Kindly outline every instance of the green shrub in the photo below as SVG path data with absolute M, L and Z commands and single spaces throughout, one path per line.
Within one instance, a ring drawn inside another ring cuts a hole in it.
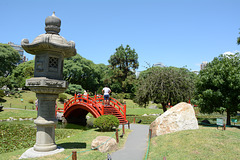
M 124 93 L 124 99 L 130 99 L 131 97 L 131 93 Z
M 157 108 L 159 109 L 163 109 L 162 105 L 161 104 L 157 104 Z
M 61 93 L 61 95 L 60 93 L 58 97 L 61 102 L 65 102 L 63 101 L 68 98 L 67 97 L 65 94 Z
M 69 84 L 69 85 L 66 91 L 64 92 L 72 95 L 74 95 L 76 93 L 81 93 L 82 95 L 84 90 L 81 85 L 73 84 Z
M 34 104 L 34 100 L 32 99 L 28 100 L 29 103 Z
M 12 152 L 16 150 L 27 148 L 34 145 L 35 144 L 36 136 L 36 130 L 35 128 L 28 125 L 22 124 L 2 123 L 0 123 L 0 155 L 3 153 Z M 73 134 L 74 133 L 73 130 L 63 130 L 57 129 L 55 130 L 56 134 L 56 140 L 62 139 L 67 137 L 68 136 Z
M 0 90 L 0 98 L 5 96 L 4 91 L 2 90 Z
M 119 124 L 119 121 L 117 117 L 113 115 L 103 115 L 99 117 L 94 120 L 94 127 L 98 127 L 101 131 L 109 131 L 113 129 L 113 127 L 114 127 L 118 128 Z

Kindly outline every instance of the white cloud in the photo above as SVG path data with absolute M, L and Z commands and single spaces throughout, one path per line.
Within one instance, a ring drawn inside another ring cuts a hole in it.
M 222 54 L 226 56 L 229 55 L 233 55 L 235 53 L 228 51 L 226 52 L 225 52 Z

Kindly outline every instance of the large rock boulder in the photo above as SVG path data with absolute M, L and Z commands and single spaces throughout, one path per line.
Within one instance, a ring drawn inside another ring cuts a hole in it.
M 152 137 L 157 136 L 174 132 L 183 130 L 198 129 L 198 122 L 196 118 L 194 109 L 193 108 L 190 104 L 183 102 L 181 102 L 165 112 L 160 116 L 156 118 L 156 120 L 151 123 L 150 128 L 151 130 L 152 128 Z
M 100 136 L 96 137 L 92 142 L 91 147 L 93 149 L 97 149 L 101 152 L 103 153 L 111 151 L 113 151 L 117 150 L 118 146 L 117 148 L 117 143 L 115 139 L 107 136 Z M 99 148 L 96 148 L 97 147 Z

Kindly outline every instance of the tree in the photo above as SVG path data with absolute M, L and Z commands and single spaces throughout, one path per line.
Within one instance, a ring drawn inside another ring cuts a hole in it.
M 78 54 L 76 56 L 68 58 L 64 61 L 63 75 L 65 80 L 72 84 L 76 84 L 81 85 L 84 89 L 89 90 L 92 92 L 94 92 L 101 86 L 103 85 L 101 83 L 102 77 L 101 73 L 102 74 L 104 73 L 104 69 L 108 68 L 103 65 L 105 64 L 97 65 L 95 64 L 91 61 L 84 58 Z
M 222 112 L 222 108 L 226 111 L 227 115 L 227 125 L 231 125 L 230 117 L 236 113 L 240 108 L 240 57 L 239 53 L 232 55 L 220 55 L 219 57 L 215 57 L 212 62 L 208 63 L 205 69 L 201 70 L 198 76 L 198 80 L 196 84 L 197 93 L 198 97 L 198 105 L 203 113 Z
M 26 78 L 27 79 L 28 79 L 34 76 L 34 60 L 30 60 L 32 61 L 25 62 L 20 64 L 12 71 L 11 78 L 13 85 L 16 88 L 21 88 L 25 87 Z
M 171 103 L 171 105 L 184 101 L 188 101 L 191 97 L 193 93 L 194 89 L 194 80 L 195 74 L 191 72 L 185 68 L 167 67 L 152 67 L 140 74 L 139 79 L 139 83 L 137 88 L 136 97 L 135 101 L 140 105 L 142 105 L 146 106 L 149 102 L 149 101 L 153 101 L 157 103 L 161 103 L 163 107 L 163 110 L 166 111 L 166 107 L 168 103 Z
M 240 45 L 240 37 L 238 37 L 237 40 L 237 44 Z M 240 32 L 239 33 L 240 35 Z
M 112 90 L 116 92 L 116 91 L 119 92 L 132 92 L 132 88 L 134 83 L 130 80 L 133 80 L 133 75 L 135 74 L 135 70 L 137 69 L 139 65 L 138 60 L 138 55 L 135 51 L 135 49 L 131 49 L 129 45 L 128 45 L 124 48 L 122 44 L 120 47 L 116 48 L 116 52 L 112 55 L 108 61 L 110 65 L 111 71 L 110 73 L 109 71 L 109 79 L 105 81 L 110 81 Z
M 20 58 L 20 56 L 18 52 L 9 45 L 8 44 L 4 44 L 0 43 L 0 76 L 2 76 L 7 77 L 10 73 L 11 75 L 12 70 L 16 67 L 16 63 L 19 62 Z
M 73 84 L 69 84 L 69 85 L 66 91 L 64 92 L 72 95 L 74 95 L 76 92 L 76 94 L 79 93 L 83 94 L 84 92 L 84 90 L 81 85 Z
M 11 88 L 11 83 L 10 76 L 6 77 L 0 76 L 0 88 L 2 88 L 4 86 L 9 86 L 7 87 Z

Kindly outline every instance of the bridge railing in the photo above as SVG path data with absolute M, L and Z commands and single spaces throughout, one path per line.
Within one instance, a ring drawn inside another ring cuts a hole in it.
M 111 97 L 110 100 L 112 104 L 113 104 L 116 109 L 117 107 L 119 111 L 123 113 L 125 121 L 126 119 L 126 104 L 124 104 L 124 105 L 117 100 Z
M 92 98 L 88 95 L 76 95 L 76 94 L 65 103 L 64 104 L 64 112 L 71 106 L 74 104 L 83 104 L 87 105 L 92 104 L 92 108 L 93 107 L 101 114 L 103 114 L 103 110 L 102 106 L 97 103 L 94 98 Z
M 110 97 L 110 104 L 112 104 L 112 106 L 113 106 L 117 109 L 124 115 L 124 119 L 126 120 L 126 104 L 124 104 L 124 105 L 114 98 Z M 94 99 L 95 99 L 97 103 L 103 103 L 103 99 L 104 101 L 103 95 L 96 96 L 95 94 Z
M 104 107 L 103 103 L 104 99 L 103 95 L 96 96 L 96 94 L 93 98 L 88 95 L 76 95 L 76 94 L 65 103 L 64 104 L 64 112 L 71 106 L 74 104 L 80 103 L 88 105 L 88 104 L 92 104 L 92 106 L 96 108 L 101 115 L 104 115 Z M 122 104 L 117 100 L 114 98 L 110 97 L 110 104 L 117 109 L 124 115 L 124 119 L 126 120 L 126 104 Z

